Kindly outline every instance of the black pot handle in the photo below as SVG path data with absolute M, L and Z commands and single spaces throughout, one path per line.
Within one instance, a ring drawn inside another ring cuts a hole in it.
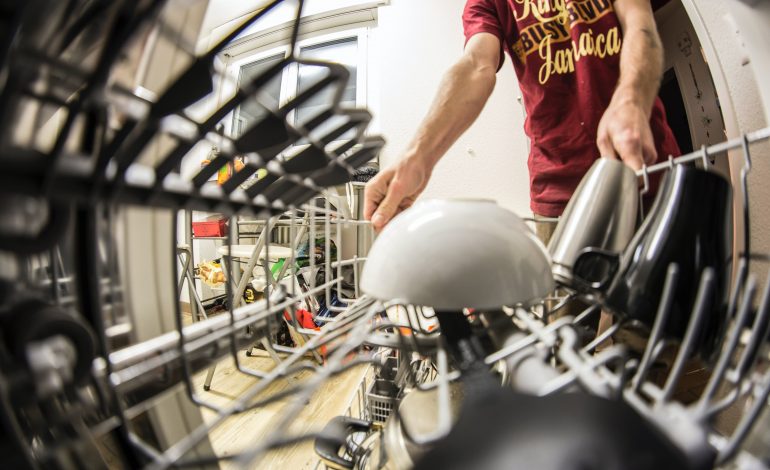
M 348 442 L 348 437 L 352 434 L 359 432 L 368 432 L 371 428 L 372 422 L 345 416 L 336 416 L 323 428 L 322 435 L 315 439 L 314 446 L 315 451 L 329 467 L 337 469 L 352 469 L 354 466 L 354 461 L 345 459 L 339 455 L 339 450 L 343 448 L 347 448 Z M 347 454 L 353 453 L 349 448 Z
M 573 280 L 580 286 L 591 290 L 605 292 L 617 273 L 620 265 L 620 254 L 615 252 L 593 247 L 587 247 L 580 252 L 573 266 Z M 606 263 L 607 267 L 602 274 L 601 279 L 594 280 L 594 272 L 598 262 Z

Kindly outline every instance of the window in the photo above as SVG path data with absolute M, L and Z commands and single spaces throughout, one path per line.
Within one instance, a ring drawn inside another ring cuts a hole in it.
M 279 105 L 282 82 L 282 77 L 279 75 L 269 81 L 263 89 L 259 100 L 262 104 L 258 102 L 257 98 L 253 98 L 248 100 L 236 110 L 233 126 L 233 135 L 237 138 L 252 124 L 263 118 L 267 113 L 267 109 L 277 109 Z M 241 67 L 238 81 L 239 85 L 250 81 L 278 62 L 283 59 L 283 54 L 280 54 L 259 60 Z
M 333 62 L 344 65 L 351 74 L 343 94 L 342 105 L 348 107 L 359 107 L 365 105 L 365 30 L 358 30 L 320 36 L 298 42 L 299 56 L 303 58 Z M 237 138 L 252 125 L 265 116 L 267 109 L 276 110 L 323 77 L 326 68 L 297 64 L 292 64 L 267 84 L 258 95 L 244 102 L 234 113 L 231 130 L 232 138 Z M 231 65 L 232 74 L 237 76 L 239 87 L 281 60 L 288 51 L 283 47 L 265 51 L 260 54 L 241 59 Z M 302 125 L 332 104 L 333 87 L 328 87 L 290 113 L 286 119 L 295 125 Z M 321 136 L 341 123 L 330 120 L 312 133 Z M 353 136 L 354 129 L 337 139 L 346 140 Z

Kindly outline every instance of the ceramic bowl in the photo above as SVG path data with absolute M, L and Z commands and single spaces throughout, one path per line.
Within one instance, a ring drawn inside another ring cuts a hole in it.
M 492 201 L 466 200 L 426 200 L 419 202 L 392 220 L 381 233 L 372 246 L 362 272 L 361 285 L 363 292 L 383 301 L 398 300 L 408 304 L 427 306 L 437 309 L 454 310 L 465 308 L 487 309 L 516 304 L 530 304 L 546 296 L 553 289 L 554 283 L 547 251 L 534 234 L 519 217 Z

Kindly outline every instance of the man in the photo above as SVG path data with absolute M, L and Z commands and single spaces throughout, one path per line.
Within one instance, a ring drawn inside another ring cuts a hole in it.
M 531 141 L 529 160 L 531 207 L 536 217 L 559 217 L 580 180 L 597 157 L 619 158 L 635 170 L 680 152 L 666 120 L 663 106 L 657 96 L 662 71 L 663 53 L 649 0 L 468 0 L 463 15 L 466 44 L 464 54 L 446 73 L 434 102 L 405 153 L 396 165 L 381 172 L 365 187 L 365 215 L 379 231 L 397 214 L 410 206 L 424 189 L 437 162 L 478 116 L 494 88 L 497 72 L 504 62 L 503 50 L 512 57 L 527 113 L 525 130 Z

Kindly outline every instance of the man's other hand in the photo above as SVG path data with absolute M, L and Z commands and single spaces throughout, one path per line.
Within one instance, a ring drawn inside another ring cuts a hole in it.
M 655 162 L 657 153 L 649 123 L 649 115 L 641 106 L 630 100 L 625 100 L 618 103 L 614 100 L 607 109 L 600 122 L 597 134 L 597 146 L 602 157 L 620 158 L 626 164 L 635 170 L 641 169 L 643 164 L 649 165 Z
M 424 165 L 415 160 L 409 159 L 403 159 L 395 166 L 382 171 L 366 185 L 365 190 L 364 216 L 367 220 L 371 220 L 373 226 L 376 231 L 380 231 L 394 216 L 411 206 L 427 184 L 430 175 Z

